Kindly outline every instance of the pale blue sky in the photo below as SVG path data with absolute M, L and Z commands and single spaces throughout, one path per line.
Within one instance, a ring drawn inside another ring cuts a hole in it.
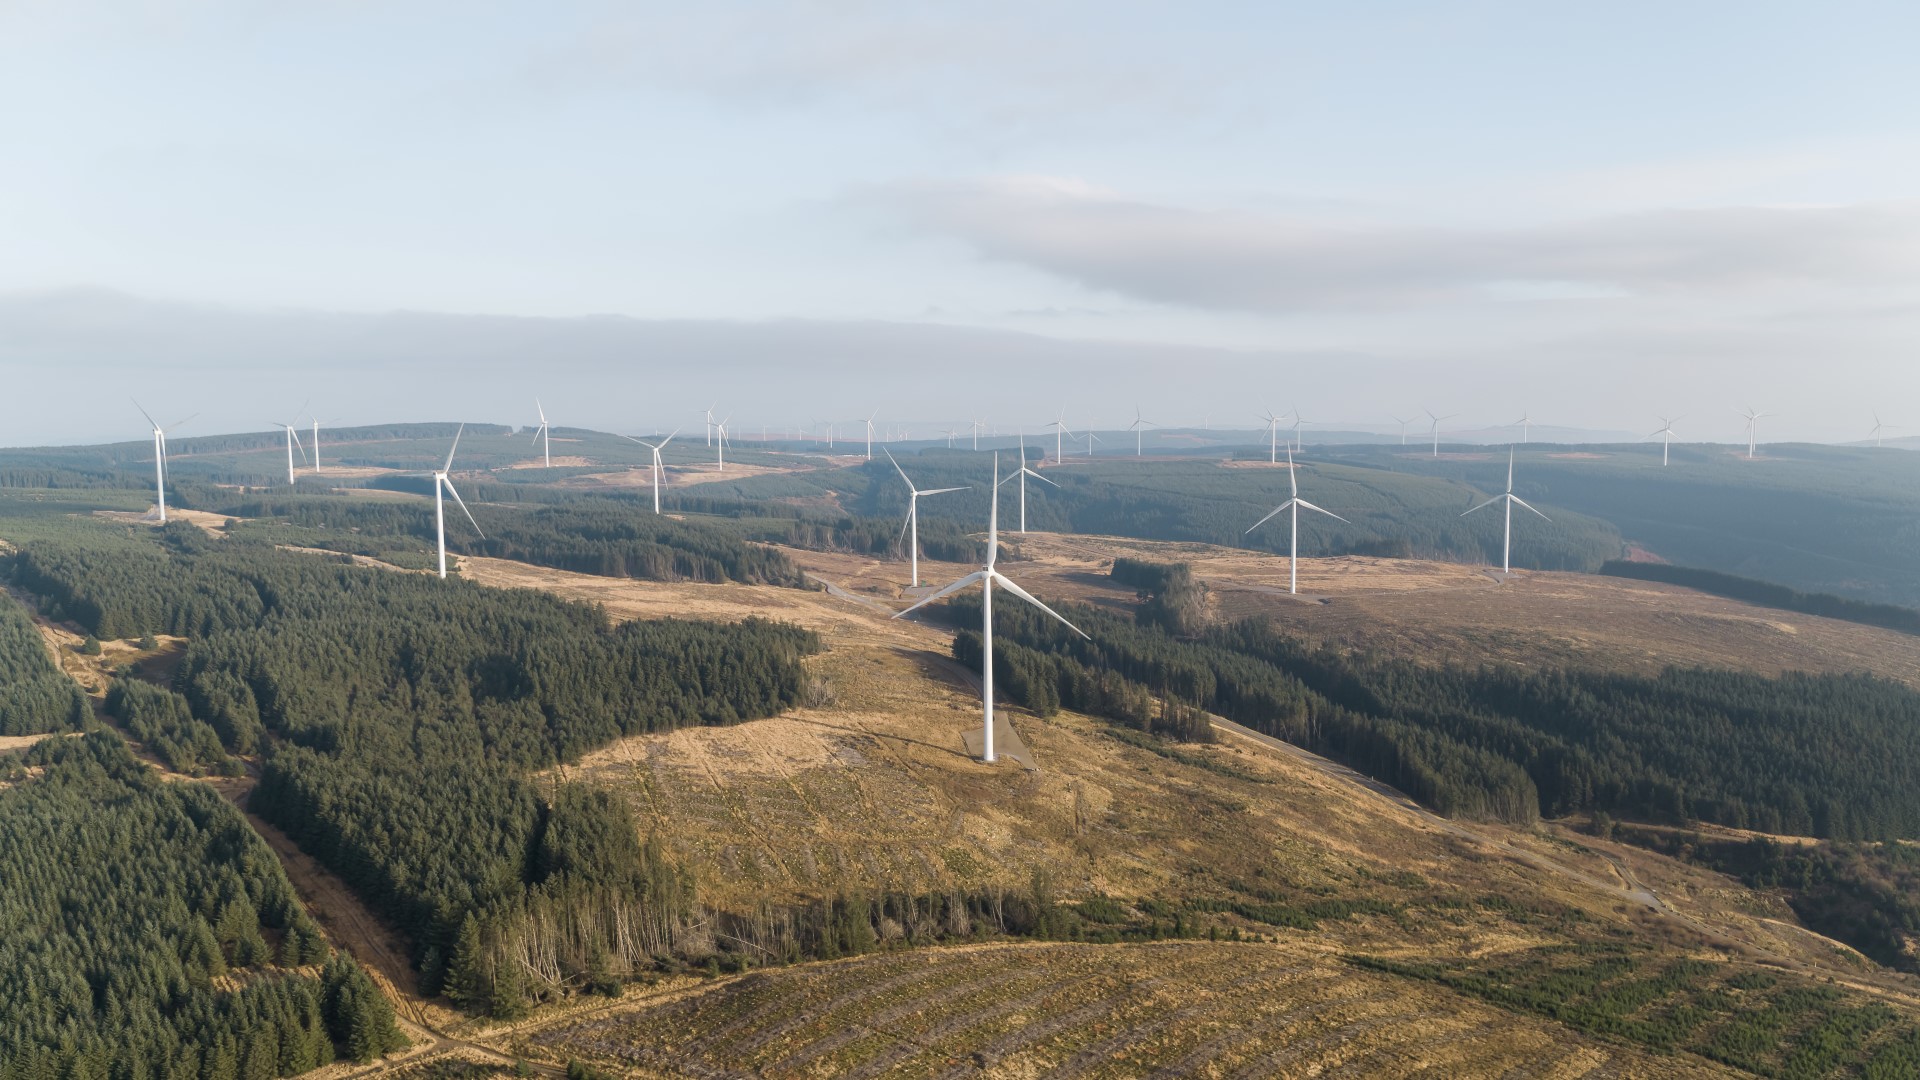
M 262 396 L 305 395 L 291 369 L 314 362 L 307 344 L 271 332 L 274 311 L 708 320 L 866 321 L 987 328 L 1079 341 L 1224 349 L 1184 385 L 1079 389 L 1073 364 L 1019 363 L 1026 388 L 1049 400 L 1082 392 L 1090 420 L 1147 395 L 1176 423 L 1231 411 L 1252 395 L 1358 424 L 1419 409 L 1532 412 L 1572 424 L 1635 429 L 1661 408 L 1712 416 L 1693 435 L 1731 438 L 1735 400 L 1782 412 L 1780 434 L 1850 439 L 1870 405 L 1920 401 L 1912 344 L 1920 323 L 1920 72 L 1920 6 L 1901 4 L 906 4 L 0 3 L 0 363 L 29 387 L 72 361 L 127 365 L 130 390 L 169 393 L 155 359 L 184 374 L 241 367 Z M 602 389 L 572 391 L 574 421 L 612 427 L 609 391 L 707 397 L 735 361 L 762 371 L 767 357 L 717 352 L 610 362 L 599 349 L 557 356 L 573 330 L 535 321 L 526 347 Z M 340 357 L 389 371 L 397 402 L 346 402 L 370 420 L 403 418 L 469 349 L 423 337 Z M 738 390 L 742 408 L 835 408 L 822 380 L 772 374 Z M 977 414 L 992 396 L 974 390 L 948 414 L 925 402 L 935 384 L 909 368 L 870 394 L 904 417 Z M 501 357 L 503 387 L 446 389 L 448 406 L 496 420 L 539 382 Z M 141 335 L 96 305 L 73 319 L 70 289 L 139 297 Z M 6 405 L 0 442 L 39 441 L 45 412 Z M 211 422 L 249 426 L 260 409 L 234 388 Z M 813 327 L 795 353 L 815 369 L 833 354 Z M 663 420 L 679 405 L 648 399 L 632 409 Z

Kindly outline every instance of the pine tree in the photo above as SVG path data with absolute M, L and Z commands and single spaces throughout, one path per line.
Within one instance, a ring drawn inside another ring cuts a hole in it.
M 452 959 L 448 966 L 444 987 L 445 996 L 450 1000 L 465 1007 L 472 1012 L 490 1012 L 489 980 L 485 967 L 482 937 L 477 919 L 470 912 L 463 921 L 455 943 Z

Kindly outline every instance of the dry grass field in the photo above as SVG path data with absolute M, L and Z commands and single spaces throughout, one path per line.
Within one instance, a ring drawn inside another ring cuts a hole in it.
M 1443 988 L 1361 971 L 1301 944 L 1166 943 L 1130 945 L 1029 944 L 980 946 L 897 953 L 750 975 L 719 982 L 697 993 L 542 1029 L 516 1047 L 531 1055 L 574 1058 L 640 1075 L 722 1077 L 1275 1077 L 1704 1077 L 1730 1074 L 1702 1060 L 1651 1055 L 1579 1034 L 1552 1022 L 1502 1012 Z

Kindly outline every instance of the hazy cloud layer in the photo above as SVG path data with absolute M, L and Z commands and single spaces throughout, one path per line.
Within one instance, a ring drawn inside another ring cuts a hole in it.
M 1756 207 L 1672 210 L 1519 228 L 1455 229 L 1286 217 L 1229 210 L 1205 211 L 1145 203 L 1074 181 L 1020 177 L 971 183 L 901 184 L 867 190 L 855 198 L 893 208 L 921 227 L 959 239 L 987 258 L 1037 268 L 1095 289 L 1168 304 L 1273 313 L 1341 307 L 1388 307 L 1516 297 L 1684 295 L 1722 297 L 1781 286 L 1871 284 L 1920 270 L 1920 203 L 1905 202 L 1835 207 Z

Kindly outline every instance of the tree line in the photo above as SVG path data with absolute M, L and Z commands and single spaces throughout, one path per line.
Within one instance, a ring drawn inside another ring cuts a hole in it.
M 46 644 L 28 612 L 9 596 L 0 595 L 0 688 L 0 735 L 23 735 L 66 730 L 80 730 L 90 715 L 85 699 L 76 686 L 52 661 Z
M 164 783 L 109 731 L 84 736 L 44 740 L 22 756 L 0 759 L 0 935 L 0 1076 L 222 1078 L 295 1075 L 344 1055 L 363 1062 L 404 1044 L 387 1003 L 362 970 L 332 950 L 297 901 L 279 863 L 238 812 L 203 785 Z
M 1761 606 L 1889 629 L 1910 634 L 1920 634 L 1920 610 L 1842 597 L 1826 593 L 1806 593 L 1778 584 L 1699 568 L 1660 563 L 1611 560 L 1602 565 L 1600 574 L 1633 579 L 1680 585 L 1703 592 Z

